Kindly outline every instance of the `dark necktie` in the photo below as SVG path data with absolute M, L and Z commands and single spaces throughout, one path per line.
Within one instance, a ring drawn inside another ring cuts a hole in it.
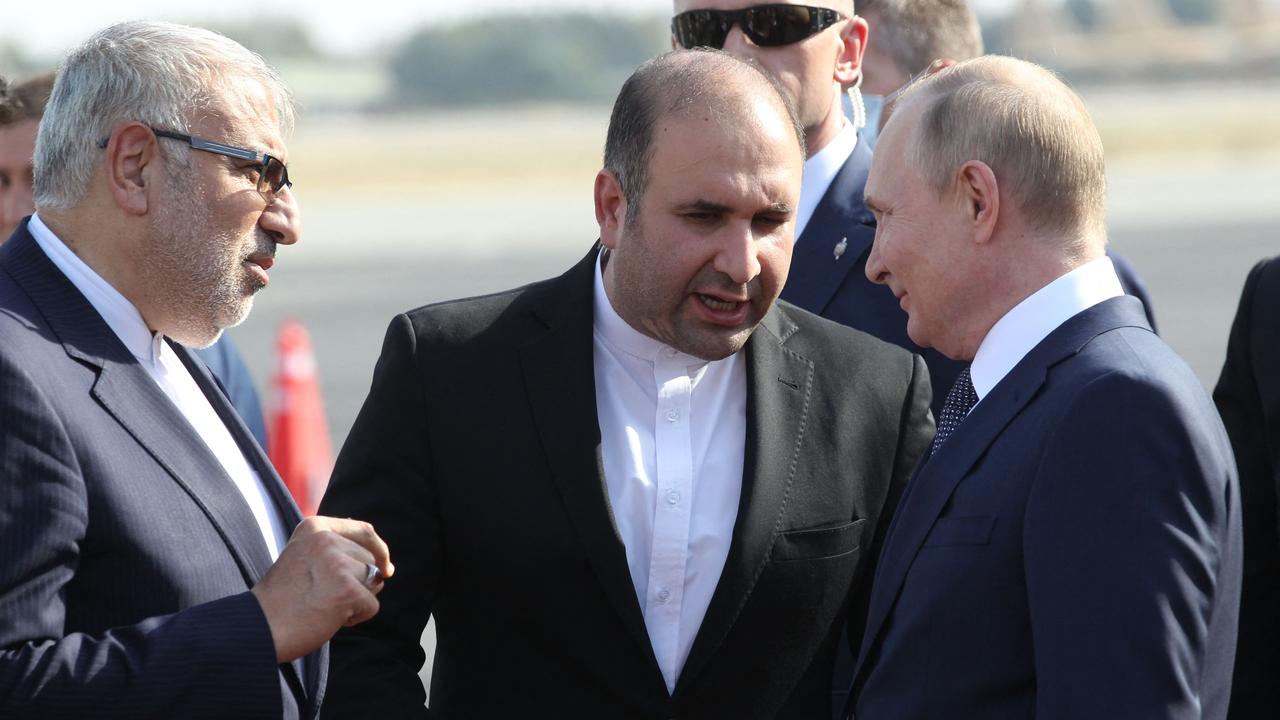
M 978 401 L 977 395 L 971 380 L 970 370 L 967 365 L 957 377 L 947 396 L 939 418 L 937 429 L 932 445 L 931 454 L 936 454 L 943 444 L 957 428 Z

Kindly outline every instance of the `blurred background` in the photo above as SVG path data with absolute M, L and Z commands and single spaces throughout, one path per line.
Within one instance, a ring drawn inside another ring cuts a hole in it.
M 252 316 L 230 334 L 242 349 L 270 413 L 277 329 L 285 319 L 297 319 L 311 331 L 329 429 L 336 449 L 344 439 L 365 396 L 386 325 L 394 314 L 426 303 L 504 289 L 560 273 L 589 250 L 596 236 L 591 192 L 612 100 L 623 79 L 644 59 L 670 48 L 667 0 L 469 0 L 465 2 L 288 0 L 270 2 L 173 0 L 105 3 L 5 0 L 0 7 L 0 75 L 17 80 L 56 66 L 62 53 L 96 29 L 121 19 L 169 19 L 219 30 L 261 54 L 281 71 L 300 99 L 302 112 L 287 160 L 304 213 L 303 242 L 282 249 Z M 1149 285 L 1161 333 L 1211 388 L 1225 356 L 1226 337 L 1245 274 L 1257 259 L 1280 252 L 1280 0 L 975 0 L 989 51 L 1024 57 L 1056 69 L 1085 98 L 1103 135 L 1108 157 L 1111 245 L 1132 261 Z
M 276 328 L 284 318 L 297 318 L 312 332 L 331 435 L 340 446 L 362 401 L 391 315 L 425 303 L 502 289 L 557 274 L 588 250 L 596 236 L 591 196 L 611 100 L 636 64 L 670 47 L 667 0 L 473 0 L 456 3 L 386 0 L 368 4 L 315 0 L 138 1 L 111 3 L 54 2 L 5 2 L 0 8 L 0 74 L 18 79 L 55 66 L 66 49 L 99 27 L 128 18 L 165 19 L 211 27 L 258 51 L 280 70 L 301 100 L 302 114 L 290 147 L 289 167 L 304 211 L 303 242 L 282 250 L 268 287 L 247 323 L 232 332 L 269 404 Z M 1280 251 L 1280 0 L 976 0 L 988 50 L 1032 59 L 1059 71 L 1086 99 L 1102 132 L 1108 153 L 1111 243 L 1132 260 L 1151 288 L 1162 333 L 1211 387 L 1225 354 L 1225 339 L 1244 275 L 1257 258 Z

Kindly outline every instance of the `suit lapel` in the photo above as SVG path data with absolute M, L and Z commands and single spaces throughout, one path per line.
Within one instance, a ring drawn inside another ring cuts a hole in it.
M 835 176 L 795 246 L 788 279 L 781 296 L 784 300 L 822 315 L 851 271 L 861 272 L 865 264 L 862 259 L 871 247 L 875 233 L 874 217 L 863 203 L 863 187 L 870 169 L 872 152 L 860 138 L 853 152 Z M 835 249 L 843 239 L 845 246 L 839 257 L 835 257 Z
M 800 452 L 807 422 L 814 369 L 813 362 L 784 348 L 784 343 L 798 329 L 776 305 L 745 346 L 747 365 L 747 426 L 742 491 L 730 549 L 718 583 L 677 684 L 677 692 L 694 681 L 727 636 L 747 600 L 772 549 L 798 466 L 803 462 Z
M 875 577 L 864 640 L 854 677 L 856 681 L 863 671 L 867 650 L 873 646 L 896 599 L 911 565 L 923 542 L 957 486 L 1005 428 L 1035 396 L 1045 381 L 1050 368 L 1076 353 L 1099 334 L 1124 325 L 1150 329 L 1142 314 L 1141 303 L 1122 297 L 1108 300 L 1073 317 L 1049 335 L 1019 362 L 974 409 L 937 453 L 924 459 L 910 482 L 888 534 Z
M 99 370 L 90 394 L 114 417 L 192 499 L 204 511 L 234 557 L 248 586 L 260 579 L 271 563 L 254 516 L 220 465 L 196 432 L 74 285 L 52 263 L 23 226 L 10 242 L 5 264 L 12 277 L 26 290 L 69 356 Z
M 552 473 L 570 519 L 593 568 L 614 609 L 644 657 L 649 657 L 653 676 L 650 680 L 662 688 L 664 682 L 653 651 L 629 572 L 625 547 L 615 523 L 604 478 L 594 379 L 593 310 L 594 275 L 597 252 L 594 248 L 581 262 L 556 281 L 534 302 L 534 316 L 544 328 L 520 348 L 520 357 L 530 404 Z

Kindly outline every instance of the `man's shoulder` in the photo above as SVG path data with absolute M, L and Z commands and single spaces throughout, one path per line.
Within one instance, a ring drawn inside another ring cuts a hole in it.
M 781 324 L 789 347 L 815 359 L 878 364 L 910 363 L 912 353 L 901 347 L 880 339 L 866 332 L 825 318 L 783 300 L 778 300 L 776 310 L 781 315 Z M 789 324 L 792 330 L 786 329 Z

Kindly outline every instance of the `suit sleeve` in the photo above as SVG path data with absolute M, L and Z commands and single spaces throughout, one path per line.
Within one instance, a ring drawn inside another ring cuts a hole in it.
M 176 717 L 279 717 L 282 711 L 281 688 L 269 626 L 253 594 L 246 592 L 126 626 L 95 633 L 68 632 L 67 590 L 82 559 L 80 546 L 88 527 L 88 492 L 75 450 L 58 415 L 40 390 L 7 354 L 0 354 L 0 537 L 0 716 L 7 719 L 75 717 L 163 718 Z
M 1240 534 L 1238 489 L 1225 440 L 1209 405 L 1131 377 L 1112 373 L 1084 387 L 1053 425 L 1029 493 L 1023 525 L 1024 564 L 1036 677 L 1037 718 L 1127 718 L 1200 719 L 1202 707 L 1226 704 L 1220 678 L 1229 678 L 1234 644 L 1221 639 L 1235 636 L 1239 581 Z
M 370 522 L 388 544 L 396 571 L 379 595 L 380 611 L 371 621 L 340 631 L 331 642 L 331 671 L 321 716 L 338 718 L 361 717 L 396 718 L 429 717 L 419 672 L 425 658 L 419 639 L 430 616 L 441 577 L 444 553 L 429 463 L 430 451 L 422 370 L 418 362 L 416 334 L 410 319 L 402 314 L 391 323 L 374 374 L 372 387 L 336 463 L 332 480 L 319 509 L 322 514 L 357 518 Z

